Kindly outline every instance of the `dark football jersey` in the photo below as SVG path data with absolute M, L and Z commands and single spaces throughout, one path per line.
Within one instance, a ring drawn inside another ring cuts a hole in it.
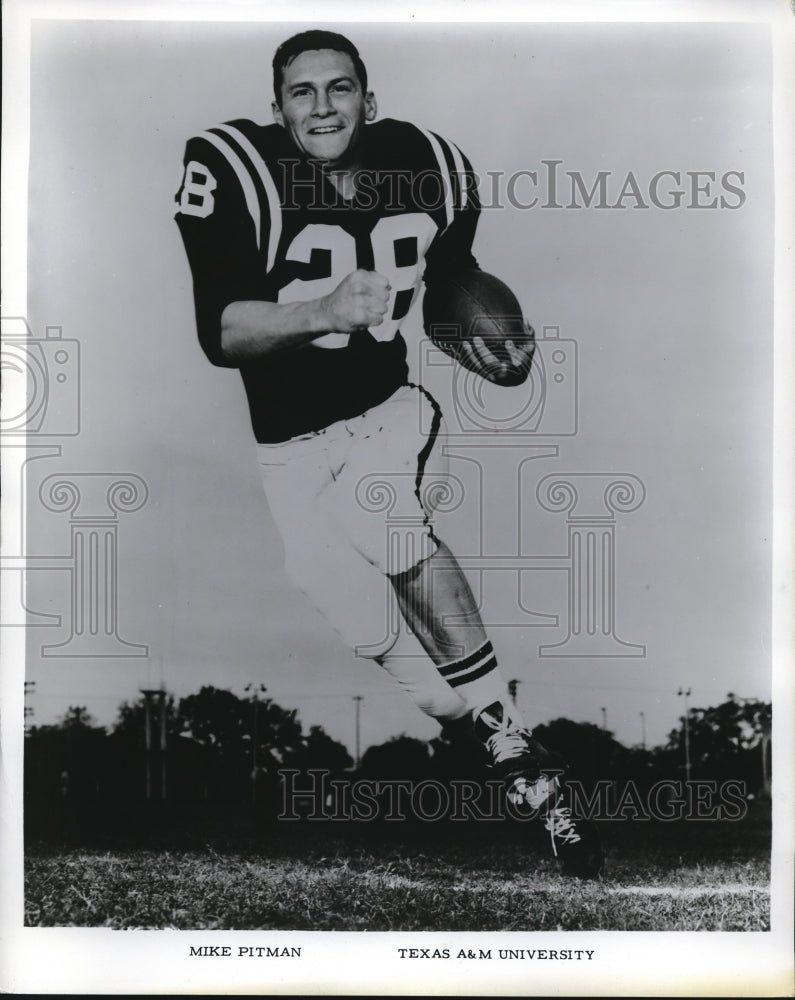
M 406 344 L 398 329 L 419 294 L 423 275 L 427 284 L 448 270 L 476 266 L 471 250 L 479 209 L 471 165 L 456 146 L 409 123 L 387 119 L 364 127 L 356 196 L 346 202 L 318 165 L 300 154 L 281 125 L 260 126 L 243 119 L 210 129 L 187 142 L 183 180 L 178 192 L 176 217 L 192 269 L 198 336 L 205 353 L 214 364 L 240 368 L 248 398 L 254 432 L 259 443 L 278 442 L 360 414 L 389 397 L 407 379 Z M 391 291 L 387 314 L 380 325 L 350 334 L 328 333 L 303 346 L 237 365 L 223 357 L 220 337 L 222 312 L 231 302 L 253 300 L 286 303 L 311 300 L 332 292 L 344 278 L 358 268 L 377 271 L 389 280 Z

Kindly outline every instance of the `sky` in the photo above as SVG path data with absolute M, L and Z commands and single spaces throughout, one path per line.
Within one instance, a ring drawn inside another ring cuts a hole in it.
M 772 165 L 769 37 L 763 25 L 356 25 L 348 28 L 366 63 L 382 116 L 411 120 L 458 143 L 483 178 L 484 209 L 474 247 L 481 265 L 512 286 L 539 336 L 547 374 L 539 427 L 512 418 L 528 404 L 527 389 L 482 391 L 428 354 L 416 315 L 404 327 L 414 371 L 443 402 L 461 504 L 438 521 L 437 531 L 465 561 L 505 676 L 520 680 L 518 703 L 530 725 L 561 716 L 606 725 L 627 744 L 663 742 L 684 708 L 679 688 L 691 689 L 690 705 L 716 705 L 728 694 L 768 699 L 771 691 L 772 401 Z M 427 739 L 438 731 L 370 660 L 354 657 L 283 574 L 281 544 L 261 491 L 240 376 L 208 365 L 195 340 L 189 272 L 172 214 L 186 138 L 232 117 L 270 121 L 270 58 L 291 25 L 50 20 L 34 23 L 31 44 L 31 127 L 27 320 L 36 339 L 60 326 L 70 365 L 68 383 L 54 383 L 39 441 L 51 451 L 29 463 L 25 529 L 28 556 L 43 557 L 27 582 L 27 609 L 61 616 L 61 625 L 29 627 L 26 677 L 35 682 L 33 723 L 52 723 L 71 705 L 84 705 L 101 725 L 113 722 L 119 703 L 162 683 L 179 697 L 210 683 L 242 693 L 246 683 L 264 683 L 273 699 L 352 747 L 355 695 L 362 695 L 362 747 L 401 733 Z M 69 559 L 70 513 L 44 505 L 43 483 L 72 475 L 96 489 L 127 475 L 145 484 L 145 503 L 115 518 L 117 609 L 119 638 L 148 648 L 148 655 L 50 656 L 41 647 L 67 640 L 71 615 Z M 608 518 L 593 529 L 613 531 L 614 571 L 598 594 L 612 593 L 616 637 L 635 648 L 586 644 L 578 657 L 541 655 L 568 635 L 570 538 L 580 527 L 539 502 L 539 484 L 550 476 L 576 482 L 584 502 L 572 516 Z M 590 186 L 607 170 L 608 203 L 615 204 L 630 174 L 648 207 L 627 195 L 623 208 L 569 207 L 571 174 Z M 631 482 L 636 509 L 612 511 L 600 505 L 606 486 Z M 650 180 L 665 170 L 659 191 L 684 190 L 678 209 L 651 205 Z M 528 207 L 534 193 L 548 199 L 548 161 L 558 161 L 558 208 Z M 50 342 L 40 352 L 52 374 L 57 348 Z M 499 557 L 512 556 L 518 571 L 500 569 Z

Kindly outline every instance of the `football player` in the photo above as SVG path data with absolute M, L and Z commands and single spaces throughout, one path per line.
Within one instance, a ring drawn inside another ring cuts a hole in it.
M 442 416 L 430 393 L 409 382 L 401 325 L 425 285 L 476 263 L 471 252 L 479 211 L 471 163 L 455 145 L 410 123 L 377 118 L 377 104 L 356 46 L 336 32 L 305 31 L 281 44 L 274 57 L 273 124 L 264 127 L 242 119 L 211 128 L 187 142 L 176 216 L 192 270 L 198 338 L 211 363 L 239 369 L 246 389 L 265 494 L 284 541 L 286 572 L 353 649 L 378 661 L 425 712 L 439 721 L 447 735 L 473 729 L 510 793 L 545 811 L 554 850 L 576 873 L 595 874 L 602 860 L 590 829 L 572 817 L 561 796 L 558 759 L 535 740 L 511 702 L 468 583 L 452 553 L 432 531 L 433 488 L 445 475 Z M 477 339 L 467 361 L 493 381 L 516 381 L 516 372 L 529 369 L 533 341 L 510 346 L 507 359 L 501 362 Z M 373 503 L 372 488 L 414 522 L 397 545 L 387 531 L 383 504 Z M 383 631 L 387 595 L 393 595 L 409 628 Z

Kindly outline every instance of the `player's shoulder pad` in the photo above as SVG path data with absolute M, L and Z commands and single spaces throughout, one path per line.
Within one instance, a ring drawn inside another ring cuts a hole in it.
M 261 126 L 248 119 L 236 119 L 209 128 L 188 140 L 185 156 L 186 178 L 198 164 L 198 176 L 206 175 L 203 182 L 208 194 L 201 206 L 187 209 L 188 214 L 205 218 L 214 212 L 222 216 L 230 210 L 234 216 L 242 214 L 250 217 L 257 246 L 268 250 L 268 267 L 272 266 L 281 228 L 281 218 L 277 186 L 274 180 L 275 164 L 284 154 L 286 131 L 279 125 Z M 177 196 L 181 209 L 185 212 L 185 181 Z
M 434 131 L 412 123 L 393 119 L 384 119 L 367 126 L 372 138 L 384 149 L 394 153 L 396 162 L 415 171 L 438 171 L 444 180 L 444 186 L 449 194 L 451 210 L 456 211 L 477 206 L 477 180 L 470 162 L 457 145 Z
M 185 165 L 195 160 L 210 170 L 217 181 L 231 191 L 242 193 L 250 205 L 257 198 L 264 198 L 271 212 L 278 199 L 274 177 L 277 172 L 276 163 L 290 155 L 291 145 L 285 129 L 276 124 L 262 126 L 248 119 L 236 119 L 213 126 L 189 139 L 186 146 Z
M 186 144 L 186 157 L 204 157 L 212 161 L 223 161 L 231 163 L 240 158 L 247 159 L 257 158 L 272 159 L 283 155 L 284 144 L 283 140 L 284 130 L 279 125 L 261 126 L 249 119 L 236 119 L 212 126 L 191 137 Z
M 410 146 L 430 144 L 435 141 L 441 144 L 445 150 L 456 151 L 461 158 L 468 163 L 465 156 L 457 145 L 449 139 L 438 132 L 423 125 L 418 125 L 410 122 L 393 119 L 384 119 L 367 127 L 374 130 L 379 125 L 383 127 L 384 131 L 395 143 L 404 143 Z

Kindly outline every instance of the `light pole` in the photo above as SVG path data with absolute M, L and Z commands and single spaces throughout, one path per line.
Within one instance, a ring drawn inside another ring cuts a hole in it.
M 508 681 L 508 687 L 509 695 L 515 707 L 516 705 L 517 697 L 518 679 L 513 679 Z
M 253 691 L 252 697 L 253 709 L 252 752 L 252 770 L 251 774 L 252 784 L 252 802 L 256 803 L 258 760 L 258 720 L 259 694 L 266 691 L 265 685 L 259 684 L 258 688 L 252 683 L 248 683 L 243 690 L 247 692 Z
M 363 700 L 363 696 L 357 695 L 352 697 L 355 704 L 355 766 L 357 770 L 360 765 L 360 707 Z
M 683 696 L 685 705 L 684 722 L 685 769 L 686 778 L 686 782 L 690 782 L 691 769 L 690 750 L 689 727 L 689 711 L 688 698 L 691 693 L 691 688 L 684 689 L 680 687 L 678 692 L 678 696 Z
M 165 803 L 167 792 L 166 757 L 167 745 L 166 716 L 166 692 L 163 688 L 153 689 L 139 689 L 145 700 L 144 710 L 146 765 L 146 779 L 145 792 L 147 800 L 153 799 L 153 767 L 159 757 L 160 769 L 160 781 L 159 800 Z M 157 724 L 160 738 L 155 739 L 153 720 L 155 713 L 157 717 Z
M 640 710 L 639 716 L 640 714 L 642 733 L 642 748 L 645 752 L 646 748 L 646 733 L 645 712 Z
M 601 707 L 602 719 L 602 730 L 605 731 L 607 730 L 607 712 L 606 707 Z

